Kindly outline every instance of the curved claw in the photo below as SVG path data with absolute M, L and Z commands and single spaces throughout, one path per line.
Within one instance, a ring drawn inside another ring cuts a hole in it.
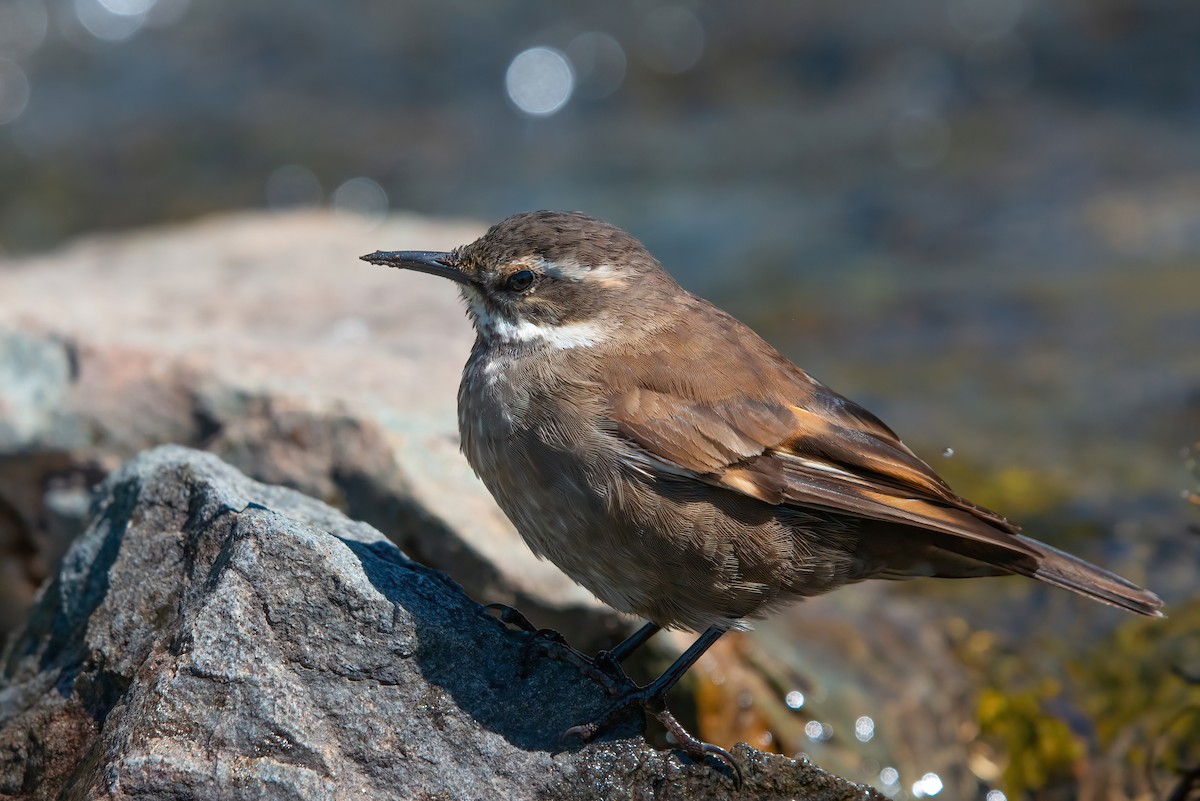
M 666 707 L 664 697 L 644 687 L 628 693 L 597 719 L 588 723 L 573 726 L 564 731 L 562 736 L 564 740 L 577 735 L 585 744 L 614 722 L 630 705 L 639 704 L 644 711 L 654 715 L 674 738 L 680 749 L 698 762 L 709 756 L 719 759 L 732 770 L 735 789 L 740 789 L 743 783 L 742 771 L 730 752 L 719 746 L 702 741 L 686 730 Z
M 743 784 L 743 775 L 740 767 L 736 762 L 730 752 L 719 746 L 701 741 L 701 750 L 703 754 L 711 755 L 725 763 L 732 771 L 735 790 L 740 790 Z
M 501 603 L 490 603 L 482 608 L 487 612 L 497 612 L 496 619 L 508 626 L 512 626 L 520 630 L 531 634 L 535 637 L 565 646 L 570 647 L 563 635 L 555 630 L 547 628 L 538 628 L 522 613 L 517 609 Z
M 721 747 L 701 740 L 690 733 L 677 721 L 661 700 L 651 698 L 648 702 L 658 700 L 657 707 L 651 711 L 664 727 L 675 739 L 681 749 L 696 761 L 702 761 L 707 754 L 722 760 L 732 770 L 735 789 L 740 789 L 743 781 L 743 773 L 730 752 Z
M 586 724 L 582 724 L 570 727 L 563 732 L 562 737 L 564 741 L 573 736 L 577 736 L 585 743 L 590 742 L 600 730 L 600 727 L 594 722 Z
M 532 633 L 538 630 L 526 616 L 518 610 L 505 604 L 497 603 L 489 603 L 482 608 L 489 613 L 496 612 L 496 617 L 502 624 L 513 626 L 521 630 Z
M 632 705 L 639 704 L 644 708 L 647 702 L 644 698 L 644 688 L 638 688 L 634 687 L 607 710 L 598 718 L 590 722 L 573 726 L 564 731 L 561 739 L 565 740 L 572 736 L 578 736 L 584 743 L 589 742 L 601 732 L 608 728 Z

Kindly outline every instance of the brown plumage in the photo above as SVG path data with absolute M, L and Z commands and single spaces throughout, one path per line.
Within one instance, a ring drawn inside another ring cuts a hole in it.
M 614 227 L 578 213 L 533 212 L 504 219 L 476 242 L 450 253 L 375 253 L 363 259 L 442 275 L 459 283 L 478 335 L 459 390 L 462 450 L 530 547 L 615 608 L 642 616 L 659 626 L 708 630 L 697 646 L 700 652 L 723 632 L 784 603 L 869 578 L 965 577 L 1019 573 L 1143 615 L 1159 615 L 1161 600 L 1121 577 L 1024 536 L 1014 523 L 957 495 L 878 418 L 810 377 L 739 321 L 681 288 L 634 238 Z M 692 663 L 685 660 L 643 693 L 642 702 L 667 687 Z

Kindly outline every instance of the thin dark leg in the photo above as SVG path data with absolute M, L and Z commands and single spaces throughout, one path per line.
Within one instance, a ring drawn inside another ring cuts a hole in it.
M 613 648 L 603 653 L 610 659 L 618 663 L 623 663 L 632 653 L 643 645 L 652 637 L 661 630 L 661 626 L 652 622 L 647 624 Z
M 666 707 L 665 696 L 695 662 L 724 634 L 726 629 L 713 626 L 708 629 L 660 676 L 648 685 L 635 689 L 621 698 L 603 715 L 595 721 L 570 728 L 564 733 L 564 737 L 575 735 L 588 742 L 619 718 L 630 705 L 639 704 L 647 712 L 655 716 L 674 737 L 682 750 L 694 759 L 700 760 L 709 754 L 726 762 L 734 772 L 735 784 L 740 787 L 742 779 L 741 771 L 729 752 L 718 746 L 703 742 L 688 732 L 674 717 Z M 646 626 L 626 641 L 639 639 L 643 642 L 655 633 Z M 638 642 L 630 650 L 642 644 Z M 626 642 L 616 647 L 621 649 Z
M 672 688 L 695 662 L 725 633 L 726 629 L 713 626 L 708 629 L 657 679 L 644 689 L 652 696 L 665 697 L 666 693 Z

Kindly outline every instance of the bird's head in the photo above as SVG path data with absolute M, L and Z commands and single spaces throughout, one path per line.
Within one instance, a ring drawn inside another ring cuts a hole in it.
M 639 328 L 651 327 L 681 289 L 637 239 L 612 225 L 576 212 L 536 211 L 514 215 L 494 225 L 479 240 L 449 252 L 402 251 L 373 253 L 361 258 L 369 262 L 439 275 L 458 283 L 479 336 L 491 343 L 529 344 L 565 348 L 595 345 L 631 323 L 642 323 Z

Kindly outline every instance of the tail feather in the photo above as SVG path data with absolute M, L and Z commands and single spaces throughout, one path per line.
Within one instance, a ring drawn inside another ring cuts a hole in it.
M 1093 599 L 1139 614 L 1154 617 L 1162 617 L 1163 602 L 1158 596 L 1111 572 L 1036 540 L 1018 534 L 1018 538 L 1041 555 L 1033 569 L 1015 571 Z

